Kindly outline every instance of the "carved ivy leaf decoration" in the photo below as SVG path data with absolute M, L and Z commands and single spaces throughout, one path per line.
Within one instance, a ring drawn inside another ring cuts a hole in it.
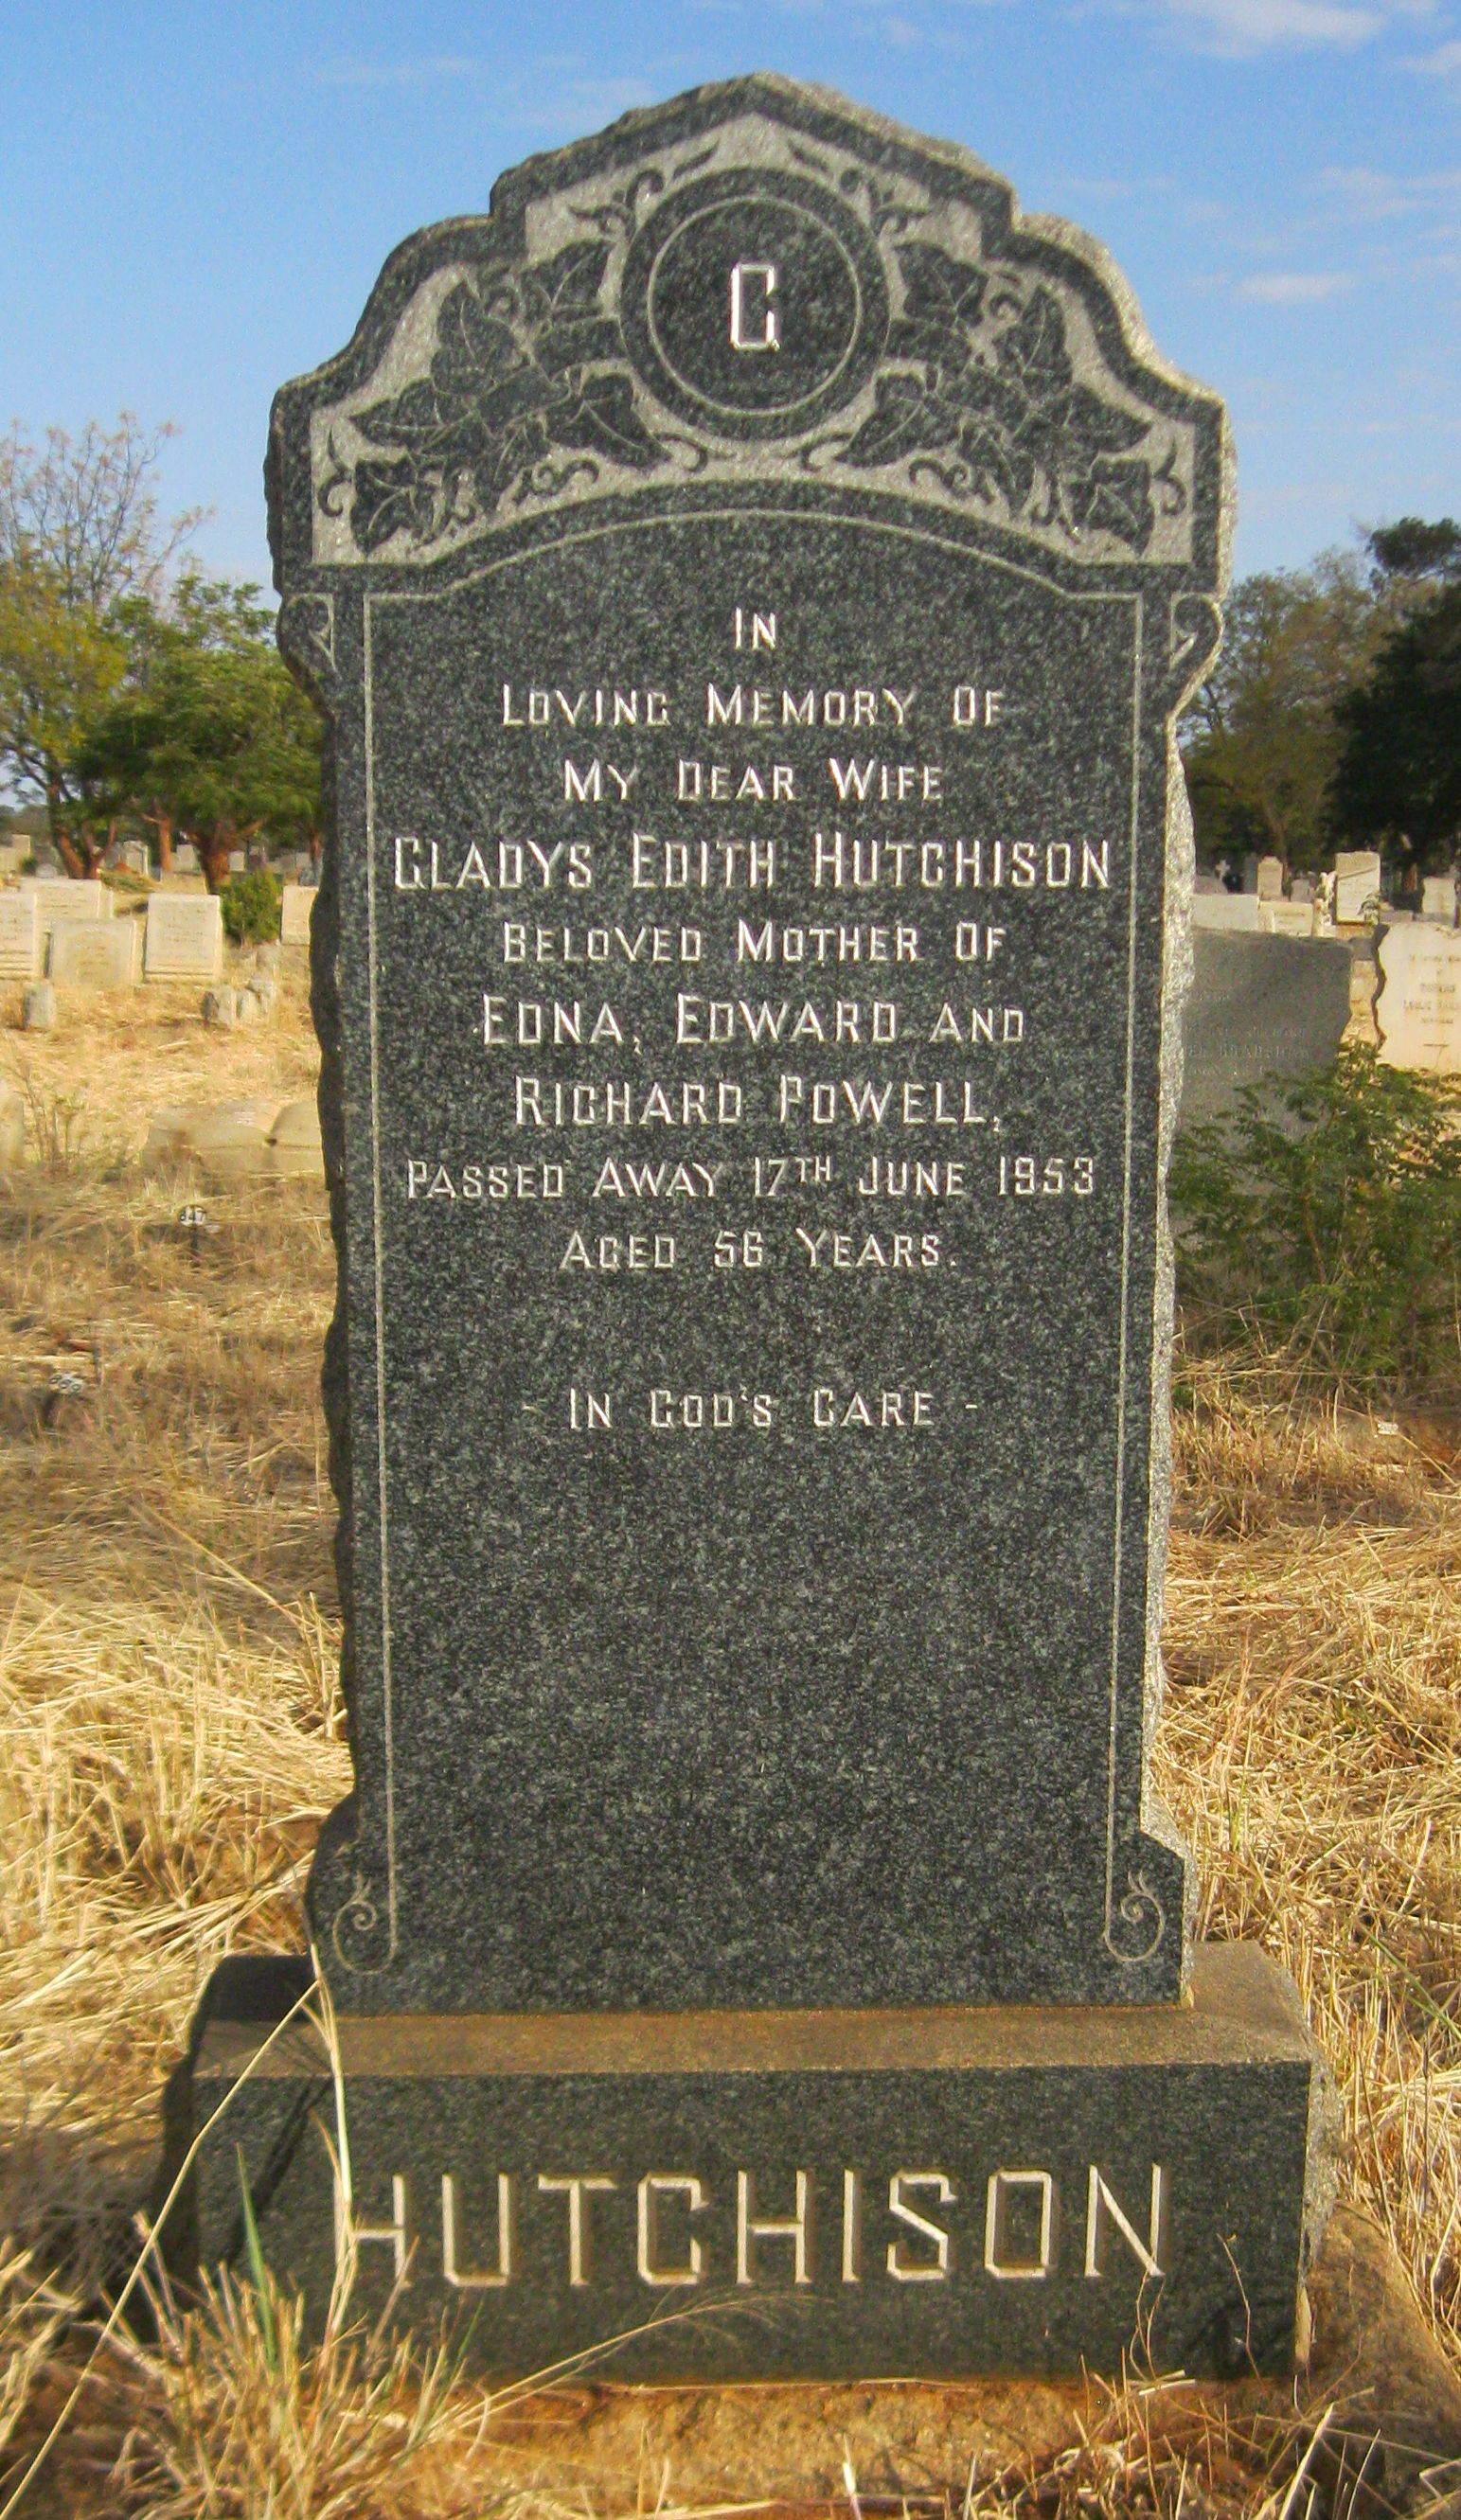
M 941 369 L 952 358 L 962 366 L 980 321 L 987 277 L 974 266 L 960 264 L 939 248 L 914 244 L 898 248 L 898 262 L 904 285 L 904 313 L 890 328 L 889 354 L 897 359 L 920 359 Z
M 895 364 L 877 379 L 872 412 L 838 452 L 855 467 L 883 467 L 908 460 L 914 477 L 929 470 L 953 493 L 987 499 L 1041 525 L 1057 522 L 1072 535 L 1100 530 L 1141 552 L 1156 529 L 1150 465 L 1130 452 L 1147 437 L 1149 423 L 1074 381 L 1062 308 L 1054 291 L 1037 284 L 1022 303 L 1002 289 L 997 302 L 999 321 L 990 315 L 988 274 L 929 245 L 897 247 L 904 309 L 890 329 L 888 355 Z
M 351 522 L 359 549 L 370 555 L 403 531 L 418 548 L 437 540 L 451 522 L 493 514 L 503 502 L 544 485 L 541 471 L 556 448 L 568 451 L 590 473 L 602 460 L 642 472 L 666 460 L 665 452 L 639 416 L 627 368 L 622 340 L 616 322 L 602 313 L 599 301 L 611 248 L 597 237 L 576 241 L 544 262 L 516 274 L 496 268 L 456 284 L 440 304 L 429 376 L 354 416 L 356 429 L 381 452 L 354 466 Z M 562 469 L 549 478 L 555 487 L 567 476 Z

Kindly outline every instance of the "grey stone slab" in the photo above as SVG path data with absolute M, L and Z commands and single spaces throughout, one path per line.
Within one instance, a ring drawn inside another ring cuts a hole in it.
M 1197 932 L 1194 936 L 1194 980 L 1185 1011 L 1182 1112 L 1185 1119 L 1209 1118 L 1232 1106 L 1240 1089 L 1272 1077 L 1291 1079 L 1328 1065 L 1336 1056 L 1349 1019 L 1352 959 L 1347 943 L 1267 935 L 1243 936 Z
M 391 260 L 349 351 L 277 399 L 270 469 L 286 649 L 336 723 L 335 820 L 313 940 L 326 1056 L 325 1146 L 342 1192 L 343 1307 L 331 1351 L 358 1790 L 321 1841 L 311 1905 L 337 2002 L 348 2009 L 1174 1998 L 1182 1982 L 1187 1864 L 1143 1780 L 1163 1553 L 1167 1290 L 1158 1191 L 1171 1105 L 1192 850 L 1167 725 L 1215 642 L 1224 540 L 1222 407 L 1155 359 L 1121 282 L 1074 230 L 1018 217 L 1007 187 L 974 160 L 783 81 L 701 92 L 502 180 L 491 218 L 434 229 Z M 538 400 L 482 470 L 466 450 L 501 389 Z M 411 415 L 434 394 L 456 431 L 422 455 Z M 1017 446 L 1043 412 L 1039 477 Z
M 551 2017 L 345 2018 L 339 2031 L 352 2193 L 347 2209 L 333 2173 L 337 2097 L 322 2041 L 298 2024 L 238 2079 L 307 1980 L 304 1963 L 229 1962 L 218 1975 L 171 2124 L 174 2162 L 207 2112 L 229 2099 L 180 2210 L 173 2264 L 244 2265 L 241 2159 L 268 2264 L 301 2289 L 317 2331 L 346 2228 L 356 2233 L 353 2309 L 376 2317 L 399 2278 L 398 2316 L 465 2336 L 468 2360 L 496 2376 L 532 2371 L 639 2329 L 603 2368 L 614 2378 L 661 2381 L 1116 2369 L 1142 2323 L 1159 2366 L 1200 2376 L 1287 2367 L 1304 2238 L 1305 2147 L 1328 2097 L 1292 1986 L 1259 1953 L 1230 1945 L 1198 1952 L 1191 2007 Z

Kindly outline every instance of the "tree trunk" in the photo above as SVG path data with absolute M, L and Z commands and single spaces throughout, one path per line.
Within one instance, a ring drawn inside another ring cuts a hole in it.
M 198 836 L 197 843 L 201 865 L 210 893 L 220 893 L 229 882 L 230 875 L 228 860 L 234 842 L 231 831 L 226 826 Z
M 156 817 L 151 818 L 157 836 L 159 875 L 168 875 L 172 870 L 172 821 L 170 815 L 160 811 Z

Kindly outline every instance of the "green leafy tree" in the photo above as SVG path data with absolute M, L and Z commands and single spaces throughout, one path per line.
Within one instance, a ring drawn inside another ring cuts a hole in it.
M 158 497 L 158 459 L 172 428 L 147 428 L 125 411 L 112 431 L 91 420 L 77 435 L 53 426 L 37 446 L 16 423 L 0 439 L 0 758 L 16 787 L 43 797 L 53 843 L 73 875 L 94 873 L 99 850 L 94 825 L 74 771 L 75 754 L 92 722 L 119 688 L 127 663 L 124 608 L 160 602 L 177 553 L 201 519 L 201 510 L 163 518 Z
M 1406 591 L 1385 573 L 1366 567 L 1361 554 L 1325 554 L 1306 570 L 1258 574 L 1240 581 L 1227 604 L 1224 648 L 1183 724 L 1182 740 L 1200 847 L 1209 856 L 1220 848 L 1254 848 L 1276 855 L 1291 869 L 1312 869 L 1330 846 L 1330 790 L 1343 741 L 1336 712 L 1343 698 L 1364 679 L 1379 645 L 1406 603 Z
M 1432 524 L 1408 518 L 1369 538 L 1378 568 L 1414 591 L 1413 608 L 1384 641 L 1367 681 L 1341 700 L 1336 713 L 1341 742 L 1330 792 L 1334 824 L 1344 836 L 1412 857 L 1422 866 L 1449 865 L 1461 844 L 1461 526 L 1448 518 Z
M 126 665 L 126 646 L 118 632 L 88 608 L 69 605 L 54 573 L 33 561 L 0 562 L 0 752 L 18 788 L 36 792 L 44 801 L 52 842 L 72 875 L 93 875 L 100 854 L 94 824 L 80 812 L 72 763 L 81 735 L 119 687 Z
M 189 576 L 180 581 L 168 611 L 133 607 L 134 671 L 96 719 L 77 754 L 76 773 L 96 811 L 132 810 L 153 823 L 161 835 L 186 834 L 195 842 L 211 890 L 228 882 L 229 853 L 263 830 L 275 843 L 315 840 L 320 824 L 320 729 L 315 711 L 285 670 L 271 638 L 271 616 L 256 601 L 258 591 Z

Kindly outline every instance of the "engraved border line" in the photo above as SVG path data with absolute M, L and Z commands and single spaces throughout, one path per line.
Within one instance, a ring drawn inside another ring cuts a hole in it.
M 1122 1537 L 1134 1082 L 1137 912 L 1136 858 L 1139 830 L 1143 594 L 1099 586 L 1066 588 L 1041 571 L 925 525 L 739 504 L 723 509 L 698 509 L 690 521 L 732 521 L 749 517 L 884 534 L 980 561 L 1036 585 L 1066 603 L 1130 606 L 1133 617 L 1131 813 L 1126 1026 L 1125 1122 L 1114 1531 L 1114 1582 L 1108 1752 L 1106 1915 L 1103 1935 L 1109 1932 L 1114 1893 L 1120 1600 L 1120 1550 Z M 365 670 L 367 894 L 369 921 L 373 1201 L 372 1234 L 375 1260 L 383 1674 L 384 1690 L 388 1894 L 392 1955 L 395 1949 L 397 1912 L 393 1802 L 393 1741 L 388 1531 L 377 975 L 372 612 L 376 606 L 438 602 L 502 571 L 551 557 L 558 550 L 621 534 L 653 531 L 675 519 L 655 516 L 603 519 L 514 552 L 475 557 L 473 565 L 434 584 L 362 590 Z

